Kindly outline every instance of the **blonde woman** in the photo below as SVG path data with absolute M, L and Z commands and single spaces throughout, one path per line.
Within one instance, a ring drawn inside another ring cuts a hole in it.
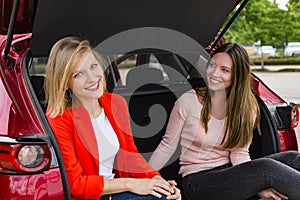
M 260 112 L 259 107 L 250 86 L 250 70 L 248 54 L 241 45 L 234 43 L 227 43 L 215 50 L 206 71 L 207 88 L 201 88 L 189 91 L 182 95 L 175 104 L 171 114 L 165 135 L 149 161 L 150 165 L 158 170 L 163 167 L 175 150 L 179 141 L 182 148 L 180 159 L 180 173 L 183 177 L 183 194 L 187 199 L 232 200 L 245 200 L 257 194 L 264 199 L 300 199 L 300 158 L 298 152 L 285 152 L 250 161 L 248 149 L 252 140 L 254 127 L 258 127 Z
M 152 199 L 181 199 L 180 192 L 176 187 L 176 182 L 164 180 L 159 173 L 149 166 L 142 156 L 138 153 L 132 137 L 129 116 L 126 103 L 124 99 L 117 95 L 106 92 L 104 71 L 105 63 L 101 57 L 94 51 L 88 41 L 73 37 L 67 37 L 56 42 L 51 50 L 47 66 L 45 88 L 48 107 L 46 115 L 55 135 L 59 145 L 65 165 L 71 192 L 72 198 L 77 199 Z

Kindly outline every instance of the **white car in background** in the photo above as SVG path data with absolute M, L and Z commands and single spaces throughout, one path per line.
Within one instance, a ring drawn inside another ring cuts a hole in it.
M 284 56 L 289 56 L 300 55 L 300 42 L 289 42 L 284 51 Z
M 261 47 L 258 52 L 259 55 L 268 56 L 276 56 L 276 50 L 277 49 L 273 48 L 274 47 L 269 45 L 267 46 L 261 46 Z

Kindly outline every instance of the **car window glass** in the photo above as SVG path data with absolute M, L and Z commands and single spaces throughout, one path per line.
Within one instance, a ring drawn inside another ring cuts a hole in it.
M 35 57 L 37 58 L 33 58 L 32 64 L 29 69 L 29 72 L 30 76 L 39 75 L 45 75 L 45 72 L 48 59 L 47 57 Z

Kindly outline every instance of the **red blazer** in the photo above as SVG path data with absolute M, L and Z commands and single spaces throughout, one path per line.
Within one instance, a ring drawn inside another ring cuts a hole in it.
M 86 109 L 80 104 L 78 106 L 68 109 L 61 115 L 51 119 L 47 113 L 48 120 L 53 130 L 59 145 L 62 155 L 67 173 L 69 183 L 72 197 L 74 198 L 95 199 L 100 199 L 104 184 L 104 178 L 99 175 L 99 166 L 98 149 L 95 135 L 89 115 Z M 120 145 L 120 149 L 116 157 L 114 166 L 116 177 L 151 178 L 160 174 L 149 166 L 145 159 L 139 154 L 133 140 L 130 124 L 130 120 L 126 102 L 121 96 L 110 93 L 104 93 L 99 100 L 119 140 Z

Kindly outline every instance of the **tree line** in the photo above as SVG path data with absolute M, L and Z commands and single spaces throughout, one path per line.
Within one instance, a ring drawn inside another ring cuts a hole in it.
M 243 10 L 239 15 L 225 35 L 226 41 L 234 41 L 238 42 L 242 44 L 252 44 L 260 40 L 261 45 L 271 45 L 277 48 L 284 48 L 288 42 L 300 42 L 300 0 L 289 0 L 286 6 L 288 8 L 285 10 L 279 9 L 276 0 L 272 1 L 266 0 L 249 0 L 249 1 Z

